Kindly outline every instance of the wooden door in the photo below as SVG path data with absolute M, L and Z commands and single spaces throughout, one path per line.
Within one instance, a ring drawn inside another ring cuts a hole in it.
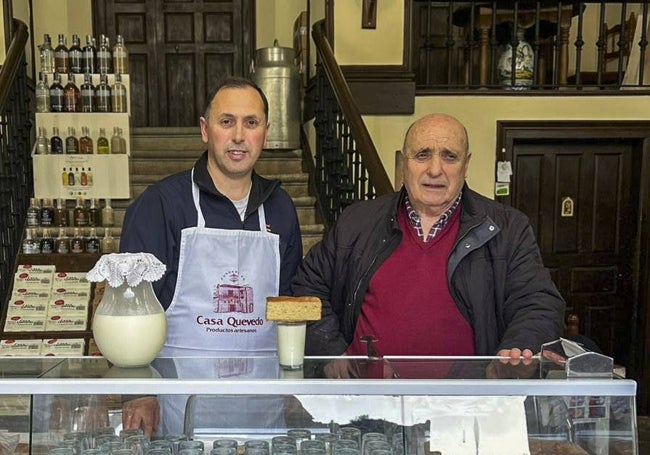
M 647 236 L 640 222 L 644 204 L 643 195 L 648 185 L 647 170 L 643 172 L 647 151 L 648 124 L 641 126 L 578 122 L 573 126 L 567 123 L 547 122 L 552 125 L 518 125 L 514 122 L 503 122 L 499 127 L 499 160 L 511 160 L 513 174 L 509 197 L 496 198 L 521 210 L 529 217 L 540 247 L 545 265 L 550 269 L 554 281 L 567 303 L 567 313 L 576 313 L 580 320 L 580 333 L 590 338 L 619 364 L 626 366 L 630 377 L 640 378 L 643 368 L 643 341 L 648 329 L 642 317 L 648 309 L 641 294 L 647 292 L 647 274 L 640 269 L 645 255 L 639 247 L 642 236 Z
M 248 76 L 248 70 L 254 50 L 254 0 L 222 0 L 215 2 L 196 0 L 173 1 L 161 0 L 93 0 L 93 24 L 95 37 L 103 33 L 114 39 L 117 34 L 122 34 L 129 51 L 129 66 L 131 89 L 131 113 L 133 126 L 196 126 L 211 92 L 219 78 L 231 75 Z

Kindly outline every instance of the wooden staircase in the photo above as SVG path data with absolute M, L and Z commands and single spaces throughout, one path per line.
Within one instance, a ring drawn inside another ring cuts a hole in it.
M 191 168 L 206 147 L 202 142 L 199 127 L 184 128 L 132 128 L 131 134 L 130 180 L 131 190 L 131 200 L 113 200 L 116 226 L 121 227 L 126 207 L 150 185 L 169 175 Z M 303 250 L 304 254 L 316 243 L 321 240 L 325 227 L 319 223 L 315 207 L 315 198 L 308 194 L 308 174 L 302 171 L 302 159 L 300 150 L 280 151 L 271 150 L 263 152 L 255 168 L 256 172 L 265 177 L 280 180 L 284 189 L 292 198 L 296 207 L 300 223 L 303 242 Z

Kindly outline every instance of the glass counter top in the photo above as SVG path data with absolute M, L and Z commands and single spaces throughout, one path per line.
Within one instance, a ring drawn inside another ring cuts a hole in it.
M 149 366 L 137 368 L 120 368 L 113 366 L 102 357 L 10 357 L 0 358 L 0 394 L 84 394 L 125 393 L 128 387 L 128 394 L 168 394 L 185 393 L 189 390 L 198 394 L 343 394 L 366 395 L 389 394 L 430 395 L 504 395 L 535 395 L 562 396 L 582 393 L 585 387 L 589 387 L 590 393 L 611 396 L 636 396 L 636 385 L 634 381 L 615 378 L 564 378 L 561 367 L 550 371 L 537 358 L 528 364 L 512 365 L 497 357 L 385 357 L 377 360 L 366 357 L 306 357 L 303 369 L 286 371 L 279 368 L 277 356 L 259 357 L 192 357 L 158 358 Z M 349 377 L 332 377 L 331 365 L 343 362 Z

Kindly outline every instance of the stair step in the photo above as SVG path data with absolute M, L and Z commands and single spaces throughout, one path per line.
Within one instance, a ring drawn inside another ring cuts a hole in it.
M 299 197 L 308 196 L 308 174 L 303 173 L 299 174 L 265 175 L 268 178 L 281 180 L 281 187 L 292 197 Z M 147 187 L 165 178 L 167 175 L 145 175 L 137 174 L 131 176 L 131 197 L 134 199 L 140 196 Z
M 150 175 L 167 176 L 191 168 L 203 152 L 203 149 L 185 150 L 141 150 L 134 147 L 130 159 L 130 175 Z M 302 162 L 301 151 L 263 151 L 255 166 L 255 171 L 261 175 L 268 175 L 302 173 Z
M 131 145 L 130 168 L 131 200 L 113 200 L 112 204 L 114 209 L 116 226 L 112 234 L 118 238 L 126 209 L 132 200 L 139 196 L 148 186 L 168 176 L 191 168 L 207 147 L 201 140 L 200 127 L 162 128 L 132 128 L 131 133 Z M 302 169 L 302 150 L 264 150 L 256 164 L 255 170 L 258 174 L 268 178 L 281 180 L 282 187 L 293 199 L 299 219 L 303 241 L 303 249 L 305 253 L 315 244 L 323 238 L 324 226 L 318 223 L 314 197 L 309 196 L 309 177 Z

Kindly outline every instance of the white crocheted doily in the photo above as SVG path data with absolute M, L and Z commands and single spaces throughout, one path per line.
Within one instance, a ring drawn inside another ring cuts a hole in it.
M 111 287 L 118 287 L 125 282 L 130 286 L 136 286 L 140 284 L 142 280 L 151 282 L 156 281 L 162 277 L 166 270 L 166 266 L 156 258 L 153 254 L 147 253 L 114 253 L 101 256 L 97 263 L 87 274 L 88 281 L 95 282 L 100 282 L 106 280 Z

